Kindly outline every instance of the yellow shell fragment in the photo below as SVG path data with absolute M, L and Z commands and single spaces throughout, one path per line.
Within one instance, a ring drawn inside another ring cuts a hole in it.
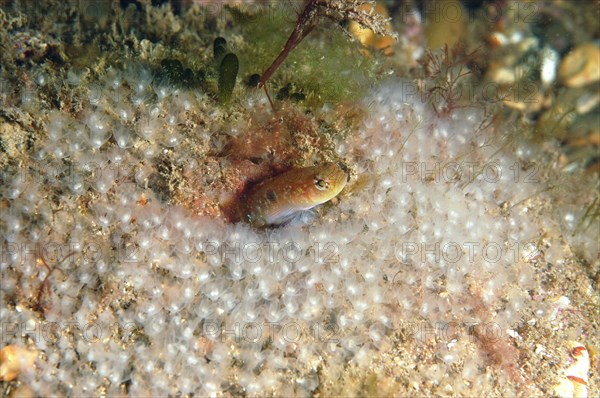
M 554 386 L 553 391 L 554 395 L 561 397 L 578 398 L 587 398 L 588 396 L 587 386 L 588 382 L 588 374 L 590 367 L 590 357 L 587 348 L 581 343 L 573 341 L 569 341 L 568 344 L 570 354 L 574 361 L 571 365 L 568 366 L 564 372 L 564 376 L 560 383 Z
M 15 345 L 8 345 L 0 350 L 0 381 L 11 381 L 17 378 L 22 371 L 32 368 L 36 358 L 37 358 L 37 351 L 27 349 L 27 348 Z
M 559 80 L 567 87 L 582 87 L 600 80 L 600 48 L 593 43 L 587 43 L 577 47 L 564 58 L 559 66 L 558 75 Z

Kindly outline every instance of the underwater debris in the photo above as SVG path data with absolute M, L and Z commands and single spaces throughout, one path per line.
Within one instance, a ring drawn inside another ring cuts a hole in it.
M 568 341 L 569 352 L 573 361 L 568 368 L 564 370 L 564 375 L 559 384 L 553 386 L 553 394 L 560 397 L 588 397 L 588 392 L 587 387 L 589 379 L 588 373 L 590 368 L 590 356 L 588 351 L 584 344 L 574 341 Z

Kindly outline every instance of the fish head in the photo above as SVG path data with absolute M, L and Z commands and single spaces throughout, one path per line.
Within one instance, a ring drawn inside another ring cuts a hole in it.
M 329 201 L 340 193 L 346 185 L 348 178 L 348 176 L 346 172 L 336 164 L 328 164 L 311 168 L 311 173 L 308 173 L 305 185 L 306 189 L 305 193 L 309 201 L 315 205 Z

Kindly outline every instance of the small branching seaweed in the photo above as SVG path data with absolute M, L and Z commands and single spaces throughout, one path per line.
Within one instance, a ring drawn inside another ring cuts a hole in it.
M 428 99 L 438 114 L 445 114 L 456 108 L 473 106 L 473 98 L 465 98 L 465 93 L 469 94 L 473 94 L 473 90 L 467 90 L 467 78 L 474 73 L 468 66 L 469 62 L 473 57 L 477 51 L 466 52 L 464 48 L 460 46 L 454 47 L 451 51 L 447 45 L 442 50 L 434 52 L 429 49 L 421 61 L 425 73 L 423 87 Z M 472 100 L 466 103 L 465 100 Z
M 43 266 L 47 269 L 47 273 L 40 285 L 38 291 L 35 302 L 32 307 L 36 311 L 43 314 L 45 313 L 45 309 L 42 301 L 44 290 L 47 290 L 49 296 L 50 294 L 49 279 L 54 270 L 57 270 L 64 273 L 61 269 L 57 268 L 58 264 L 62 264 L 67 259 L 75 254 L 75 252 L 72 252 L 57 262 L 57 265 L 51 268 L 47 263 L 43 255 L 40 256 L 40 261 Z

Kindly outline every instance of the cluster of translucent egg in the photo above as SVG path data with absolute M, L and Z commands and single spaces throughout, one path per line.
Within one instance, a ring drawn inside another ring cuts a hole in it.
M 326 205 L 310 223 L 257 232 L 246 225 L 195 217 L 182 208 L 162 204 L 145 183 L 158 153 L 181 144 L 181 129 L 191 108 L 202 109 L 203 98 L 155 81 L 149 70 L 136 64 L 122 71 L 109 70 L 100 82 L 91 84 L 78 117 L 52 111 L 47 126 L 48 138 L 39 141 L 26 175 L 6 173 L 2 194 L 10 210 L 2 212 L 4 246 L 1 262 L 3 335 L 18 343 L 26 335 L 45 355 L 37 361 L 37 368 L 22 378 L 39 395 L 62 393 L 73 395 L 128 393 L 134 396 L 195 394 L 203 396 L 274 393 L 285 396 L 310 394 L 320 385 L 319 368 L 326 366 L 331 375 L 350 363 L 367 368 L 371 359 L 389 347 L 392 336 L 401 330 L 411 330 L 407 351 L 435 336 L 434 351 L 442 360 L 425 373 L 432 384 L 454 385 L 454 391 L 482 384 L 486 376 L 484 356 L 467 354 L 477 348 L 466 326 L 492 322 L 502 334 L 521 321 L 522 309 L 532 307 L 527 290 L 537 288 L 530 264 L 536 253 L 530 242 L 538 238 L 542 225 L 522 202 L 539 191 L 543 184 L 522 178 L 519 158 L 500 151 L 493 138 L 500 132 L 485 128 L 484 114 L 476 109 L 459 109 L 439 116 L 419 99 L 407 95 L 404 83 L 389 82 L 364 101 L 370 112 L 359 131 L 337 146 L 338 153 L 359 170 L 358 183 L 334 205 Z M 54 271 L 49 281 L 50 292 L 43 295 L 47 308 L 43 316 L 22 305 L 9 302 L 11 297 L 35 297 L 47 272 L 40 262 L 40 251 Z M 469 384 L 446 377 L 448 368 L 458 362 Z

